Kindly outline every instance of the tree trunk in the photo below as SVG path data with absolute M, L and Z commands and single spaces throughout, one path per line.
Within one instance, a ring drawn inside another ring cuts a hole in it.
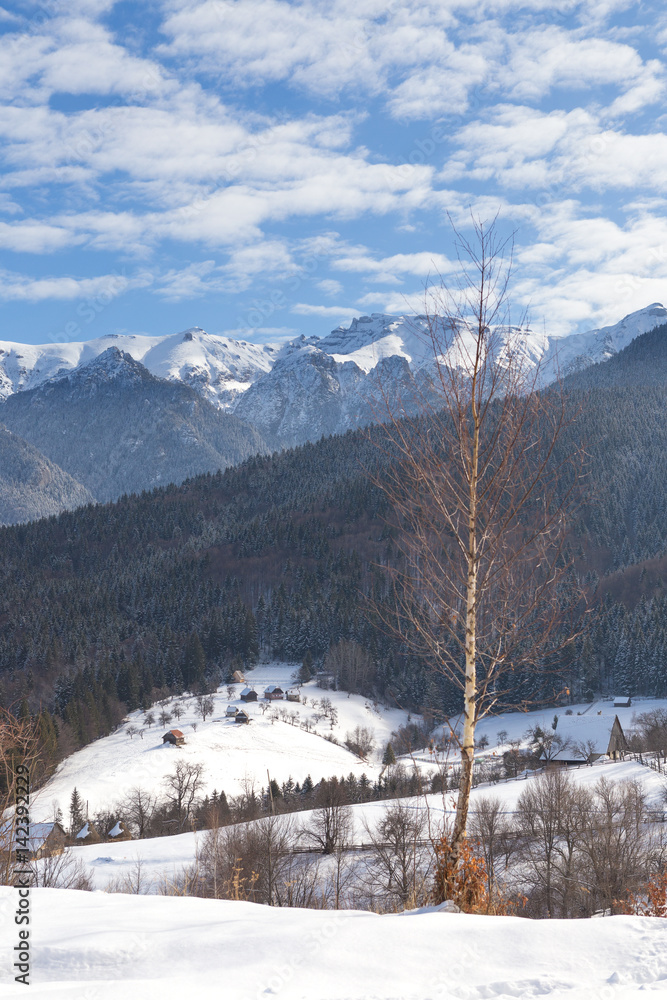
M 479 417 L 476 401 L 476 378 L 473 376 L 471 393 L 473 430 L 468 509 L 468 539 L 466 593 L 464 714 L 463 737 L 461 747 L 461 776 L 452 844 L 455 860 L 458 856 L 461 844 L 466 835 L 466 829 L 473 775 L 477 685 L 476 680 L 476 621 L 478 556 L 477 545 L 477 500 L 479 456 Z

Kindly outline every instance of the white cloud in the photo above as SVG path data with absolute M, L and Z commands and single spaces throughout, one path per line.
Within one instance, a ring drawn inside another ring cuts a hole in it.
M 433 277 L 451 272 L 457 266 L 445 256 L 438 253 L 423 252 L 408 254 L 397 254 L 377 260 L 361 250 L 355 253 L 338 258 L 332 264 L 338 270 L 363 273 L 372 280 L 380 282 L 398 283 L 403 275 Z
M 99 298 L 108 301 L 126 292 L 131 288 L 144 287 L 150 283 L 150 277 L 145 274 L 129 278 L 122 274 L 110 274 L 89 278 L 78 278 L 67 276 L 36 278 L 0 269 L 0 300 L 11 301 L 35 302 L 50 300 L 71 300 L 83 298 Z
M 316 282 L 316 287 L 323 291 L 328 297 L 334 297 L 340 295 L 343 291 L 343 285 L 339 281 L 332 279 L 325 279 L 320 281 Z
M 81 237 L 75 235 L 66 228 L 32 220 L 10 223 L 0 222 L 0 248 L 17 252 L 23 252 L 40 254 L 53 252 L 75 244 L 81 241 Z
M 358 310 L 342 306 L 327 306 L 314 304 L 300 303 L 296 303 L 290 310 L 293 314 L 308 316 L 317 316 L 346 319 L 358 316 Z

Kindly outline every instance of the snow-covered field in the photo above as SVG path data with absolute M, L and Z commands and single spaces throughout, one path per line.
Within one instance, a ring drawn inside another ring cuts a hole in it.
M 262 712 L 263 691 L 270 683 L 289 689 L 296 666 L 276 663 L 258 667 L 247 674 L 248 684 L 257 690 L 260 702 L 245 704 L 238 698 L 245 685 L 236 683 L 233 699 L 228 699 L 225 685 L 216 692 L 214 714 L 203 723 L 196 713 L 196 698 L 173 699 L 163 707 L 171 712 L 176 702 L 182 703 L 184 714 L 168 723 L 144 728 L 144 713 L 137 711 L 128 715 L 128 723 L 144 729 L 143 735 L 128 736 L 126 724 L 113 734 L 95 742 L 65 760 L 34 801 L 33 821 L 52 820 L 56 802 L 66 815 L 73 787 L 77 788 L 91 815 L 101 808 L 110 808 L 136 785 L 162 794 L 162 781 L 180 759 L 204 764 L 204 791 L 224 790 L 227 795 L 240 794 L 248 783 L 258 791 L 267 785 L 267 773 L 280 784 L 290 778 L 301 783 L 309 774 L 314 782 L 333 776 L 366 773 L 372 780 L 380 774 L 382 750 L 394 730 L 407 721 L 407 712 L 373 705 L 365 698 L 345 693 L 321 690 L 312 681 L 300 689 L 308 705 L 278 700 Z M 374 730 L 376 749 L 365 762 L 343 746 L 347 734 L 359 726 Z M 310 722 L 314 731 L 308 732 L 289 721 L 271 720 L 271 708 Z M 224 716 L 229 703 L 248 711 L 251 724 L 242 726 Z M 310 702 L 328 698 L 339 714 L 335 726 Z M 178 748 L 161 742 L 165 732 L 175 727 L 185 734 L 186 744 Z M 157 721 L 162 706 L 152 709 Z M 332 735 L 341 745 L 326 740 Z
M 667 989 L 667 920 L 623 917 L 583 921 L 546 921 L 450 914 L 429 910 L 396 915 L 269 908 L 248 903 L 177 897 L 142 897 L 43 889 L 32 891 L 32 997 L 53 1000 L 175 1000 L 192 995 L 200 1000 L 266 1000 L 269 996 L 290 1000 L 493 1000 L 504 998 L 566 997 L 570 1000 L 614 1000 Z M 12 982 L 11 950 L 16 934 L 13 919 L 16 891 L 3 886 L 0 891 L 0 997 L 22 996 L 26 987 Z
M 141 869 L 141 892 L 156 893 L 165 885 L 174 884 L 185 867 L 194 863 L 206 832 L 188 832 L 179 835 L 113 843 L 98 843 L 75 848 L 72 854 L 83 862 L 97 889 L 105 889 L 114 882 L 118 888 L 125 880 L 136 881 L 137 862 Z M 646 794 L 648 803 L 663 807 L 663 794 L 667 783 L 663 776 L 633 761 L 623 762 L 600 762 L 591 767 L 574 768 L 569 772 L 571 780 L 579 785 L 591 788 L 602 776 L 614 782 L 639 781 Z M 520 794 L 532 778 L 521 778 L 491 785 L 483 784 L 474 789 L 471 796 L 472 811 L 484 796 L 500 799 L 504 813 L 514 812 Z M 402 800 L 411 810 L 428 811 L 433 831 L 438 830 L 446 813 L 448 818 L 453 815 L 456 802 L 456 791 L 442 796 L 436 794 Z M 374 801 L 351 806 L 353 821 L 352 843 L 368 842 L 366 824 L 372 828 L 380 819 L 387 805 L 387 801 Z M 309 810 L 294 815 L 295 822 L 301 826 L 309 826 L 312 814 Z

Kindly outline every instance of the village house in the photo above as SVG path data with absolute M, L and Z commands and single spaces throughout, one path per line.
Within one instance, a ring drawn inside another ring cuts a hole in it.
M 296 688 L 290 688 L 286 693 L 286 700 L 292 702 L 300 702 L 301 698 L 299 690 Z
M 253 689 L 247 687 L 241 692 L 240 699 L 247 703 L 250 702 L 256 702 L 258 698 L 257 692 Z
M 568 766 L 586 764 L 591 764 L 602 757 L 607 756 L 614 760 L 621 760 L 628 750 L 627 742 L 618 716 L 593 715 L 595 716 L 565 716 L 558 719 L 554 740 L 549 751 L 542 754 L 541 760 L 551 766 Z
M 248 714 L 245 710 L 241 709 L 236 714 L 235 719 L 235 723 L 244 724 L 249 724 L 250 718 Z
M 185 742 L 184 734 L 178 729 L 172 729 L 163 736 L 163 743 L 168 743 L 172 745 L 179 746 L 183 745 Z
M 283 700 L 284 696 L 284 692 L 282 688 L 277 685 L 270 685 L 265 689 L 264 694 L 265 699 L 270 700 Z
M 239 710 L 234 706 L 230 704 L 228 705 L 225 713 L 226 717 L 235 717 Z
M 31 823 L 27 849 L 31 860 L 60 855 L 63 851 L 67 841 L 67 834 L 59 822 L 50 822 L 48 823 Z M 13 856 L 17 850 L 22 852 L 26 849 L 23 844 L 17 842 L 17 832 L 15 827 L 13 838 L 14 842 L 10 848 L 8 842 L 12 835 L 12 821 L 8 820 L 0 826 L 0 855 L 6 857 L 9 852 Z
M 239 670 L 235 670 L 232 675 L 234 682 L 239 683 L 245 683 L 245 677 L 243 673 Z

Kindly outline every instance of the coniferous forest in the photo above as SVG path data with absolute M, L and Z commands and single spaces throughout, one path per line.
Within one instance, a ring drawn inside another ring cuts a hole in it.
M 364 692 L 433 716 L 456 711 L 458 695 L 429 665 L 410 658 L 380 620 L 392 611 L 386 571 L 399 557 L 387 498 L 367 474 L 381 459 L 373 440 L 378 428 L 329 438 L 282 453 L 251 458 L 236 468 L 43 520 L 0 529 L 0 700 L 41 716 L 44 735 L 63 752 L 106 734 L 130 708 L 148 707 L 158 696 L 220 684 L 236 666 L 250 666 L 263 654 L 318 666 L 338 641 L 351 639 L 368 654 L 373 666 L 363 679 Z M 665 352 L 665 339 L 652 332 L 615 359 L 570 379 L 567 404 L 577 416 L 558 446 L 564 450 L 583 443 L 589 461 L 582 473 L 582 502 L 571 528 L 567 557 L 572 563 L 572 582 L 584 587 L 586 603 L 581 632 L 556 663 L 560 686 L 576 701 L 601 693 L 667 695 L 667 424 L 667 386 L 638 378 L 636 370 L 657 371 Z M 514 679 L 508 703 L 547 700 L 555 688 L 538 673 Z

